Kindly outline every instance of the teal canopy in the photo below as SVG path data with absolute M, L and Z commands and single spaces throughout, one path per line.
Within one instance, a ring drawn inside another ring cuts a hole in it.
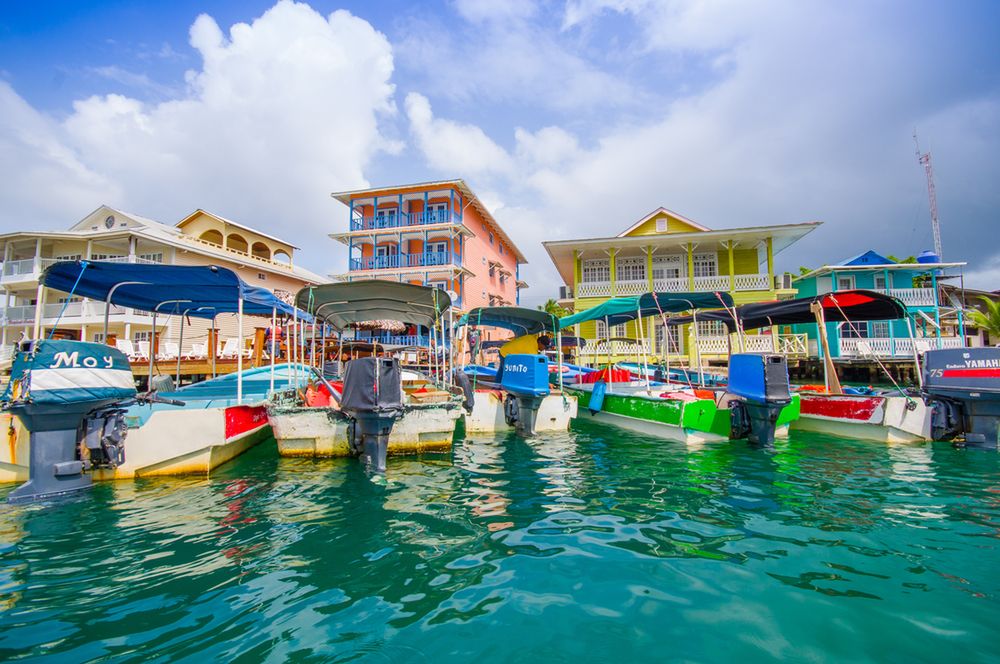
M 560 328 L 559 318 L 552 314 L 540 310 L 517 307 L 481 307 L 472 310 L 460 319 L 459 325 L 499 327 L 513 331 L 516 335 L 537 334 L 544 332 L 556 333 Z
M 697 309 L 714 309 L 733 306 L 733 298 L 726 292 L 686 292 L 676 293 L 659 292 L 630 297 L 613 298 L 591 308 L 563 318 L 559 321 L 562 329 L 576 324 L 593 320 L 604 320 L 609 325 L 616 325 L 662 313 L 675 313 Z

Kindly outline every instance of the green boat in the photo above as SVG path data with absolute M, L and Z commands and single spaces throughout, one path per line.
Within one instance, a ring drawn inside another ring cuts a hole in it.
M 787 365 L 783 356 L 770 354 L 741 353 L 730 356 L 730 379 L 727 387 L 707 388 L 675 383 L 656 383 L 648 379 L 615 381 L 615 372 L 610 369 L 601 373 L 597 382 L 568 384 L 564 389 L 578 399 L 578 417 L 598 420 L 665 439 L 694 444 L 745 438 L 754 443 L 769 444 L 776 437 L 785 437 L 790 424 L 799 418 L 800 402 L 797 394 L 791 394 L 788 383 Z M 561 329 L 587 321 L 600 320 L 605 322 L 605 329 L 637 319 L 658 315 L 667 324 L 667 314 L 691 311 L 696 322 L 698 309 L 734 307 L 729 293 L 711 292 L 707 293 L 649 293 L 632 297 L 614 298 L 592 308 L 563 318 L 560 322 Z

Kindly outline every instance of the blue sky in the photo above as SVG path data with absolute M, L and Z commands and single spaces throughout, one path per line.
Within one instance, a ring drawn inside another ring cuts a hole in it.
M 540 241 L 614 234 L 661 204 L 712 228 L 819 220 L 825 225 L 777 258 L 782 269 L 833 262 L 870 248 L 901 256 L 932 247 L 925 183 L 910 137 L 915 127 L 935 162 L 945 259 L 970 261 L 967 281 L 982 288 L 1000 289 L 1000 248 L 992 239 L 998 227 L 1000 152 L 1000 5 L 992 2 L 760 2 L 665 0 L 575 0 L 543 3 L 466 0 L 429 4 L 406 2 L 119 2 L 6 3 L 0 14 L 0 220 L 3 229 L 66 228 L 103 202 L 172 223 L 199 206 L 279 235 L 303 247 L 299 262 L 323 274 L 345 270 L 344 247 L 324 237 L 345 225 L 346 211 L 328 193 L 367 186 L 463 176 L 528 254 L 529 305 L 555 294 L 556 276 Z

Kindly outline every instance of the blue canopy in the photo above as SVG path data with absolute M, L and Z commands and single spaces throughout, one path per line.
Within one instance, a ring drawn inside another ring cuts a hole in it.
M 53 264 L 45 270 L 41 280 L 47 287 L 100 301 L 109 301 L 116 305 L 167 314 L 180 314 L 209 319 L 220 313 L 237 313 L 240 298 L 244 300 L 243 311 L 249 315 L 271 315 L 273 310 L 290 315 L 296 311 L 295 307 L 282 301 L 266 289 L 245 284 L 231 269 L 215 266 L 188 266 L 87 261 L 64 261 Z M 299 310 L 298 317 L 308 320 L 312 317 Z
M 559 317 L 540 310 L 518 307 L 480 307 L 472 310 L 460 319 L 459 325 L 499 327 L 513 331 L 516 335 L 535 334 L 546 332 L 554 333 L 559 330 Z
M 561 318 L 560 325 L 564 328 L 580 323 L 593 320 L 604 320 L 611 326 L 663 313 L 675 313 L 695 309 L 709 309 L 733 306 L 733 298 L 726 292 L 658 292 L 642 294 L 638 296 L 613 298 L 581 312 Z

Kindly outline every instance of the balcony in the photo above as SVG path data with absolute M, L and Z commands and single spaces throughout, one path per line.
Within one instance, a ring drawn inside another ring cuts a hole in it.
M 461 266 L 461 258 L 456 252 L 429 252 L 427 253 L 405 254 L 406 253 L 381 256 L 374 256 L 350 259 L 349 264 L 351 271 L 363 270 L 396 269 L 445 266 Z
M 58 261 L 54 259 L 40 258 L 37 262 L 33 259 L 15 260 L 6 261 L 3 265 L 2 273 L 0 273 L 0 283 L 9 283 L 31 281 L 37 281 L 43 270 Z
M 868 358 L 901 358 L 912 359 L 914 352 L 914 343 L 918 353 L 936 349 L 963 348 L 964 344 L 960 337 L 929 337 L 912 339 L 908 338 L 870 337 L 866 338 L 839 338 L 839 354 L 841 358 L 861 359 Z
M 366 230 L 375 230 L 437 224 L 460 224 L 461 220 L 455 212 L 449 211 L 428 211 L 424 212 L 380 215 L 372 217 L 356 217 L 351 220 L 350 227 L 351 231 Z
M 732 337 L 732 352 L 780 353 L 789 357 L 807 357 L 808 353 L 807 338 L 806 334 L 766 335 L 744 335 L 742 346 L 736 337 Z M 635 357 L 643 352 L 644 347 L 650 359 L 661 356 L 661 349 L 652 349 L 648 339 L 643 343 L 633 340 L 592 341 L 579 352 L 580 357 L 597 361 L 607 358 L 609 351 L 614 358 Z M 698 339 L 698 350 L 703 356 L 712 355 L 727 355 L 729 351 L 729 338 L 725 336 L 707 336 L 701 335 Z M 686 351 L 677 353 L 671 344 L 671 356 L 688 356 Z
M 896 298 L 900 300 L 908 307 L 934 307 L 936 304 L 935 292 L 933 288 L 901 288 L 897 289 L 884 289 L 877 291 Z
M 771 278 L 768 274 L 738 274 L 734 277 L 732 290 L 729 275 L 722 275 L 702 277 L 694 277 L 694 292 L 732 291 L 770 291 L 772 283 Z M 577 285 L 576 293 L 577 297 L 610 297 L 612 293 L 612 282 L 582 282 Z M 639 295 L 650 291 L 648 279 L 640 280 L 619 280 L 615 282 L 615 292 L 617 296 Z M 679 278 L 659 279 L 653 281 L 653 290 L 657 292 L 688 292 L 692 290 L 689 280 L 685 277 Z
M 384 345 L 396 345 L 409 346 L 430 347 L 430 338 L 425 335 L 415 335 L 379 334 L 369 334 L 359 333 L 355 340 L 362 342 L 377 342 Z
M 76 324 L 86 324 L 103 322 L 105 311 L 105 303 L 96 301 L 78 301 L 67 304 L 63 312 L 63 303 L 51 303 L 43 305 L 42 320 L 42 325 L 54 325 L 58 319 L 61 323 Z M 18 305 L 0 309 L 0 319 L 4 326 L 33 325 L 37 307 L 33 305 Z M 128 318 L 132 321 L 136 318 L 148 318 L 151 314 L 130 309 L 116 305 L 111 305 L 109 320 L 117 322 L 121 322 Z

